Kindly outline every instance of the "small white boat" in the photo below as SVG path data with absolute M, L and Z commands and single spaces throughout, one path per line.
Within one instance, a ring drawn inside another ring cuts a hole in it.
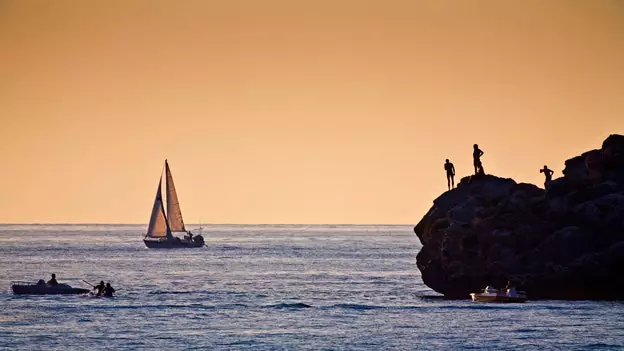
M 496 289 L 491 286 L 487 286 L 483 291 L 476 293 L 471 293 L 472 300 L 478 302 L 489 302 L 512 303 L 524 303 L 527 299 L 526 294 L 522 291 L 517 291 L 513 286 L 505 290 L 507 291 L 500 291 Z

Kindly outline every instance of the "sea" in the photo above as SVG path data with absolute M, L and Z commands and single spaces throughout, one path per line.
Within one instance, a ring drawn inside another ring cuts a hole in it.
M 528 301 L 523 304 L 496 304 L 476 303 L 469 300 L 444 300 L 422 282 L 415 258 L 421 246 L 410 226 L 370 225 L 209 225 L 201 229 L 207 245 L 199 249 L 148 249 L 142 243 L 145 225 L 95 225 L 0 225 L 0 350 L 427 350 L 595 350 L 624 349 L 624 303 L 611 301 Z M 59 282 L 85 288 L 102 280 L 111 283 L 117 292 L 114 298 L 99 298 L 86 295 L 58 296 L 34 296 L 12 295 L 10 282 L 48 280 L 54 272 Z

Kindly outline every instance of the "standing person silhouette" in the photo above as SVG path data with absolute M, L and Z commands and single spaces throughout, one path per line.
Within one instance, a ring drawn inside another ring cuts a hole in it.
M 554 173 L 554 171 L 548 168 L 545 164 L 543 169 L 540 169 L 540 173 L 544 173 L 545 177 L 544 188 L 547 190 L 552 180 L 552 176 Z
M 454 178 L 455 172 L 454 165 L 448 160 L 450 159 L 446 159 L 444 166 L 446 173 L 448 189 L 454 188 Z
M 484 170 L 480 158 L 484 153 L 483 151 L 479 149 L 478 144 L 474 144 L 473 147 L 474 149 L 473 154 L 473 158 L 475 171 L 475 175 L 485 175 Z

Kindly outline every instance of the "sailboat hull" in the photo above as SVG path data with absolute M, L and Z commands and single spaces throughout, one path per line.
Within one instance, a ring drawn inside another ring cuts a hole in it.
M 162 240 L 164 241 L 150 240 L 143 240 L 145 245 L 149 248 L 162 249 L 169 249 L 192 248 L 200 248 L 204 246 L 204 242 L 186 241 L 179 240 L 168 241 Z

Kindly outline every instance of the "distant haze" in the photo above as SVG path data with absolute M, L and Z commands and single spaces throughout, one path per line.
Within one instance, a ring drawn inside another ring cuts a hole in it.
M 564 160 L 599 145 L 611 133 L 624 133 L 624 2 L 595 0 L 461 1 L 326 0 L 130 1 L 0 1 L 0 222 L 147 223 L 164 159 L 169 159 L 186 222 L 214 223 L 416 223 L 446 187 L 443 163 L 447 157 L 455 164 L 459 178 L 472 173 L 472 144 L 478 143 L 484 152 L 485 172 L 542 185 L 540 169 L 545 163 L 560 176 Z

